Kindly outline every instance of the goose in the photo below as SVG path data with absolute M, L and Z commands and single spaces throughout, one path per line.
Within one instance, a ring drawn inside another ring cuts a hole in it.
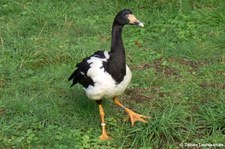
M 135 17 L 130 9 L 124 9 L 116 15 L 112 25 L 111 47 L 111 51 L 97 51 L 92 55 L 83 59 L 81 62 L 76 65 L 76 68 L 69 78 L 68 81 L 72 80 L 72 86 L 78 83 L 82 85 L 85 91 L 88 98 L 95 101 L 98 105 L 100 115 L 101 119 L 102 133 L 100 136 L 100 140 L 107 140 L 112 138 L 107 134 L 106 129 L 106 124 L 104 119 L 105 115 L 102 104 L 102 99 L 108 98 L 112 98 L 115 104 L 122 108 L 129 115 L 132 127 L 133 127 L 135 122 L 139 121 L 145 123 L 147 123 L 146 119 L 150 117 L 139 114 L 134 112 L 128 108 L 123 105 L 119 100 L 118 96 L 124 92 L 131 80 L 132 74 L 130 68 L 126 64 L 125 49 L 123 43 L 122 36 L 121 36 L 124 25 L 136 25 L 144 28 L 144 24 Z

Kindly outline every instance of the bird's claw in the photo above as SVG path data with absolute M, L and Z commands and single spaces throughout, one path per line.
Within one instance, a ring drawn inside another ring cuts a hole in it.
M 104 133 L 100 136 L 100 140 L 103 140 L 101 141 L 105 140 L 109 140 L 113 139 L 106 134 Z
M 129 115 L 132 127 L 134 126 L 135 122 L 139 121 L 145 123 L 146 123 L 148 122 L 144 119 L 151 118 L 148 116 L 146 116 L 136 113 L 129 109 L 126 109 L 126 111 L 128 114 Z

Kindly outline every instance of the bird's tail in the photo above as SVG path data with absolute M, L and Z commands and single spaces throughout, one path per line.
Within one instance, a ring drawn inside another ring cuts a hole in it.
M 69 81 L 73 79 L 73 83 L 72 83 L 71 87 L 79 82 L 79 81 L 82 77 L 81 73 L 80 72 L 79 68 L 75 70 L 68 79 Z

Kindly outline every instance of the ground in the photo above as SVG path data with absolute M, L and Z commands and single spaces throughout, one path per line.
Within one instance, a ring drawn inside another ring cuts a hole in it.
M 187 1 L 162 0 L 158 1 L 153 0 L 133 1 L 95 1 L 91 0 L 83 1 L 33 1 L 23 0 L 15 1 L 1 0 L 0 5 L 0 113 L 0 148 L 7 148 L 148 148 L 178 148 L 182 146 L 205 144 L 225 145 L 225 39 L 225 4 L 223 0 Z M 109 50 L 111 35 L 111 25 L 116 13 L 124 8 L 132 9 L 137 18 L 145 23 L 145 27 L 125 26 L 123 34 L 127 57 L 127 62 L 133 73 L 132 81 L 125 93 L 120 98 L 125 105 L 137 112 L 151 117 L 146 124 L 138 123 L 132 128 L 129 122 L 125 121 L 126 116 L 123 110 L 114 105 L 112 99 L 104 99 L 103 104 L 106 115 L 107 130 L 113 139 L 101 142 L 98 138 L 101 133 L 100 118 L 97 104 L 87 99 L 81 86 L 70 88 L 70 84 L 67 80 L 74 69 L 76 63 L 100 49 Z

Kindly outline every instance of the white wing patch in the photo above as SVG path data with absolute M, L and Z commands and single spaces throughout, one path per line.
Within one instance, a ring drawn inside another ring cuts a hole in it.
M 105 54 L 106 59 L 109 59 L 109 52 L 108 51 L 104 51 L 104 56 Z

